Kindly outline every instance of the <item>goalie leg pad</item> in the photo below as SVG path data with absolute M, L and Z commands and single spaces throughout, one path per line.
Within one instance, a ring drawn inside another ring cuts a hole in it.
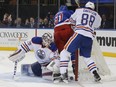
M 31 64 L 31 67 L 33 72 L 35 76 L 42 77 L 42 71 L 41 66 L 38 62 L 34 62 L 36 63 Z
M 59 73 L 60 71 L 59 66 L 60 68 L 60 61 L 57 59 L 56 59 L 52 61 L 47 65 L 47 69 L 48 69 L 54 73 Z
M 31 64 L 22 64 L 21 67 L 21 74 L 25 76 L 34 76 L 34 75 L 31 68 Z

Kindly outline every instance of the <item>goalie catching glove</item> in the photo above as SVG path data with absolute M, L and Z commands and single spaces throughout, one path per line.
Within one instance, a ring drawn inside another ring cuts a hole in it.
M 24 59 L 25 55 L 25 52 L 21 49 L 19 49 L 17 50 L 7 58 L 10 58 L 8 59 L 14 62 L 19 62 Z

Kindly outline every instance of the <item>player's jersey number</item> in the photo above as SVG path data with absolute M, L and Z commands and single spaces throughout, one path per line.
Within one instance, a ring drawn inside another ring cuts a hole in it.
M 64 14 L 60 13 L 56 15 L 54 20 L 55 22 L 54 21 L 55 25 L 62 21 L 63 17 L 63 15 Z
M 81 23 L 83 25 L 89 25 L 91 28 L 95 20 L 95 17 L 92 15 L 86 14 L 82 14 L 82 18 Z

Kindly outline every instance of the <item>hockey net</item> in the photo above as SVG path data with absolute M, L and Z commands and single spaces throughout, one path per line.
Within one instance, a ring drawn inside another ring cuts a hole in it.
M 101 78 L 106 77 L 104 76 L 109 76 L 111 73 L 109 68 L 104 58 L 101 49 L 100 51 L 100 46 L 98 44 L 96 39 L 94 39 L 93 44 L 92 51 L 91 55 L 92 53 L 91 57 L 95 62 L 98 69 L 98 73 L 100 74 Z M 85 63 L 84 62 L 83 57 L 79 56 L 75 56 L 78 58 L 75 60 L 79 60 L 75 63 L 78 64 L 75 68 L 76 68 L 75 80 L 86 82 L 89 81 L 93 81 L 94 79 L 92 75 L 89 71 Z M 69 73 L 71 71 L 71 67 L 69 63 L 70 68 L 69 66 Z

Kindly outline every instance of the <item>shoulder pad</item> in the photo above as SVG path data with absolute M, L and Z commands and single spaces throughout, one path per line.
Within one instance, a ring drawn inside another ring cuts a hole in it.
M 33 37 L 32 39 L 32 43 L 37 44 L 42 44 L 42 38 L 40 37 Z

